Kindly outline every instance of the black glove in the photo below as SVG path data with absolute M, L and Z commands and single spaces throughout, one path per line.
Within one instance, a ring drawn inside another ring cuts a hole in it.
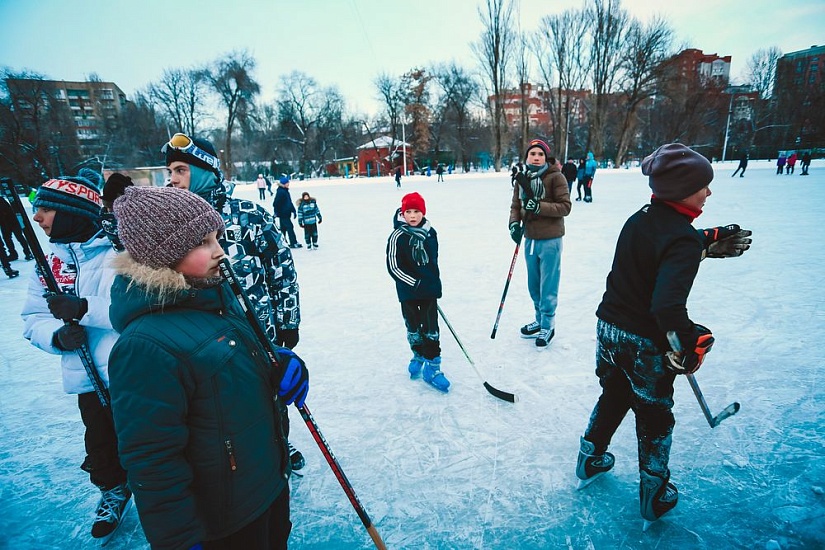
M 685 333 L 677 333 L 680 345 L 683 351 L 673 351 L 667 353 L 667 364 L 668 368 L 678 374 L 692 374 L 696 372 L 702 364 L 707 353 L 709 353 L 715 340 L 710 329 L 701 325 L 695 324 L 692 331 Z
M 522 190 L 530 190 L 531 188 L 529 182 L 529 177 L 524 172 L 518 172 L 515 177 L 515 182 L 522 187 Z
M 540 204 L 538 200 L 532 198 L 527 200 L 524 207 L 527 212 L 531 212 L 537 214 L 540 212 Z
M 55 347 L 64 351 L 73 351 L 78 349 L 86 343 L 86 333 L 84 328 L 77 324 L 67 324 L 54 332 L 52 342 Z
M 316 223 L 321 224 L 322 222 L 322 220 L 320 216 L 318 218 L 318 222 Z
M 509 230 L 511 238 L 516 244 L 520 244 L 523 234 L 523 228 L 521 224 L 517 221 L 512 221 L 509 226 Z
M 69 294 L 54 294 L 46 297 L 49 309 L 54 317 L 65 321 L 78 320 L 84 316 L 88 309 L 88 303 L 86 299 Z
M 298 327 L 294 329 L 276 329 L 276 345 L 292 349 L 299 343 L 299 332 Z
M 273 370 L 275 377 L 273 384 L 277 389 L 278 396 L 282 397 L 285 404 L 288 405 L 294 402 L 297 406 L 301 407 L 304 405 L 309 386 L 309 375 L 304 361 L 293 352 L 286 348 L 281 348 L 276 352 L 276 356 L 278 363 L 278 368 Z
M 299 221 L 299 225 L 302 229 L 304 227 L 304 223 L 300 222 Z
M 753 240 L 749 238 L 753 231 L 741 229 L 739 225 L 735 224 L 722 226 L 701 230 L 704 241 L 705 250 L 702 257 L 721 258 L 741 256 L 749 247 Z

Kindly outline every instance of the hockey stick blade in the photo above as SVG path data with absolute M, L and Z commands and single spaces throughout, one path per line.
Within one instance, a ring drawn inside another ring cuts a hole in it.
M 741 409 L 740 403 L 734 402 L 729 405 L 717 415 L 713 419 L 713 427 L 717 426 L 723 421 L 729 417 L 734 415 Z
M 492 395 L 500 399 L 508 402 L 513 403 L 517 402 L 517 397 L 515 394 L 503 391 L 494 387 L 490 384 L 484 380 L 483 384 L 486 390 Z

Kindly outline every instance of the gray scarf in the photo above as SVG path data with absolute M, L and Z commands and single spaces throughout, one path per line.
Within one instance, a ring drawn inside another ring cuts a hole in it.
M 399 230 L 410 236 L 410 241 L 412 248 L 412 252 L 413 258 L 417 265 L 422 266 L 427 264 L 429 260 L 428 255 L 424 247 L 424 242 L 430 229 L 429 221 L 425 220 L 420 226 L 414 227 L 405 223 L 400 226 Z
M 541 178 L 549 169 L 549 164 L 545 164 L 539 167 L 536 167 L 532 165 L 527 165 L 527 174 L 529 177 L 530 186 L 533 194 L 533 198 L 540 201 L 545 195 L 545 188 Z M 524 190 L 522 190 L 522 199 L 526 201 Z

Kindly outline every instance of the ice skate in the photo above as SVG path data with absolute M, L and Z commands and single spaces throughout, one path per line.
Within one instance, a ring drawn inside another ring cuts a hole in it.
M 304 475 L 297 472 L 305 467 L 305 459 L 302 453 L 298 450 L 288 441 L 288 450 L 292 473 L 297 476 L 301 477 Z
M 535 338 L 539 333 L 541 329 L 540 324 L 535 321 L 521 327 L 520 332 L 522 338 Z
M 418 353 L 414 353 L 413 357 L 410 361 L 408 367 L 409 374 L 411 379 L 416 379 L 420 377 L 422 369 L 423 368 L 425 359 L 420 355 Z
M 440 369 L 441 357 L 436 357 L 429 360 L 425 360 L 423 368 L 423 380 L 441 392 L 447 393 L 449 389 L 450 383 L 441 371 Z
M 92 527 L 91 534 L 93 538 L 100 540 L 102 546 L 106 545 L 121 524 L 123 518 L 131 506 L 131 492 L 125 482 L 109 490 L 101 490 L 101 498 L 97 506 L 96 513 L 96 517 Z
M 651 524 L 675 507 L 678 501 L 678 492 L 676 487 L 669 482 L 669 471 L 666 478 L 650 474 L 641 469 L 640 474 L 640 512 L 644 520 L 643 531 L 647 530 Z
M 535 343 L 536 347 L 538 351 L 542 351 L 547 348 L 549 344 L 553 338 L 555 333 L 554 329 L 541 329 L 536 338 Z
M 589 485 L 599 477 L 613 468 L 615 461 L 614 455 L 608 452 L 601 454 L 595 454 L 595 445 L 582 437 L 580 440 L 580 448 L 577 461 L 576 474 L 579 479 L 577 490 L 581 490 Z

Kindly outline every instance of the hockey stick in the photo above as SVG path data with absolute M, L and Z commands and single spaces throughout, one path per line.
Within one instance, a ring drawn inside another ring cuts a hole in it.
M 693 374 L 686 374 L 688 381 L 705 416 L 707 421 L 712 429 L 719 425 L 725 419 L 737 413 L 740 409 L 740 405 L 737 401 L 732 403 L 715 416 L 712 416 L 706 401 L 695 377 Z M 674 352 L 678 353 L 682 353 L 681 344 L 674 330 L 667 333 L 667 338 Z
M 308 408 L 306 404 L 301 407 L 296 406 L 312 436 L 318 445 L 327 462 L 374 543 L 379 550 L 387 550 L 384 543 L 334 455 Z M 222 276 L 228 283 L 239 304 L 244 311 L 247 321 L 267 354 L 269 361 L 274 365 L 278 364 L 275 353 L 274 346 L 267 336 L 242 285 L 234 272 L 228 259 L 224 258 L 220 263 L 220 271 Z
M 495 339 L 506 297 L 512 277 L 518 254 L 520 249 L 521 241 L 519 241 L 516 245 L 513 255 L 507 278 L 501 298 L 497 314 L 490 338 Z
M 485 388 L 490 394 L 500 399 L 514 404 L 517 400 L 517 396 L 515 394 L 503 391 L 494 387 L 486 381 L 484 377 L 467 352 L 463 344 L 439 305 L 437 305 L 437 310 L 452 334 L 454 338 L 464 354 L 466 358 L 482 381 Z
M 46 256 L 34 231 L 25 208 L 16 191 L 13 184 L 9 178 L 1 178 L 0 183 L 0 191 L 9 201 L 33 255 L 37 266 L 37 271 L 45 282 L 47 289 L 46 296 L 63 293 L 47 261 Z M 104 409 L 110 407 L 110 399 L 108 391 L 96 367 L 87 343 L 85 343 L 76 350 L 94 390 Z M 77 320 L 64 321 L 68 325 L 78 325 Z

